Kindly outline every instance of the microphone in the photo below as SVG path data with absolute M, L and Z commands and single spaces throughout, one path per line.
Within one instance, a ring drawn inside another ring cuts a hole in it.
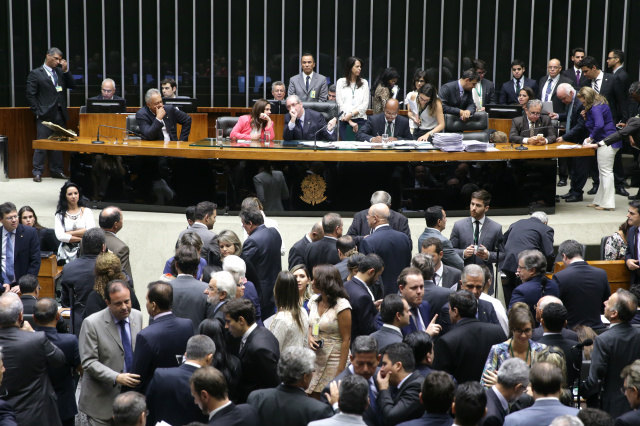
M 97 135 L 97 139 L 93 141 L 92 140 L 92 144 L 105 144 L 103 143 L 105 142 L 100 140 L 100 127 L 112 128 L 113 129 L 123 130 L 140 137 L 141 138 L 143 138 L 143 135 L 137 132 L 133 131 L 129 129 L 112 126 L 106 125 L 100 125 L 98 126 Z
M 587 346 L 590 346 L 594 344 L 593 340 L 589 338 L 578 344 L 573 346 L 572 349 L 581 349 Z
M 321 131 L 325 130 L 328 126 L 328 124 L 327 124 L 321 128 L 317 131 L 315 132 L 314 137 L 314 151 L 316 151 L 317 147 L 317 136 Z

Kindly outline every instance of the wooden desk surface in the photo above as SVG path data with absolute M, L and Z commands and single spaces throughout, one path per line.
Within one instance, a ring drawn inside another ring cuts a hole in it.
M 91 143 L 92 138 L 79 137 L 77 141 L 33 140 L 33 149 L 57 150 L 73 152 L 100 153 L 114 155 L 164 156 L 201 159 L 209 159 L 213 158 L 284 161 L 375 161 L 384 162 L 425 161 L 470 161 L 520 159 L 535 159 L 582 156 L 594 156 L 594 149 L 557 149 L 558 143 L 544 146 L 531 146 L 525 152 L 512 149 L 510 143 L 498 147 L 499 151 L 482 153 L 429 151 L 429 152 L 401 150 L 325 150 L 274 148 L 254 147 L 243 148 L 233 147 L 191 147 L 189 142 L 135 141 L 130 141 L 128 145 L 106 143 L 101 145 Z

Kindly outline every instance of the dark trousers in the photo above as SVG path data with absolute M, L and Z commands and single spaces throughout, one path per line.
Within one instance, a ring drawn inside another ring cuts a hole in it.
M 592 178 L 593 182 L 593 186 L 599 186 L 600 182 L 599 181 L 599 173 L 597 161 L 597 159 L 594 155 L 594 157 L 587 157 L 589 160 L 589 173 Z
M 592 157 L 576 157 L 572 158 L 572 164 L 573 162 L 571 173 L 570 194 L 578 197 L 583 195 L 583 189 L 587 181 L 591 165 Z M 594 185 L 596 184 L 594 180 Z
M 505 305 L 508 310 L 513 290 L 521 283 L 520 278 L 514 272 L 503 270 L 501 271 L 506 275 L 507 279 L 501 283 L 502 284 L 504 295 Z
M 558 175 L 560 179 L 566 180 L 570 175 L 571 163 L 570 158 L 558 158 Z
M 33 158 L 33 169 L 32 173 L 34 176 L 43 174 L 44 166 L 47 155 L 49 152 L 49 166 L 51 173 L 63 173 L 63 157 L 61 151 L 51 151 L 36 149 Z M 44 121 L 49 121 L 60 126 L 65 127 L 66 123 L 62 110 L 58 107 L 55 117 L 50 120 L 44 120 L 41 118 L 36 118 L 37 134 L 37 139 L 46 139 L 54 132 L 50 129 L 41 123 Z
M 616 154 L 614 160 L 614 164 L 613 168 L 615 187 L 617 189 L 621 188 L 625 188 L 624 169 L 622 164 L 622 160 L 621 158 L 623 149 L 619 149 Z

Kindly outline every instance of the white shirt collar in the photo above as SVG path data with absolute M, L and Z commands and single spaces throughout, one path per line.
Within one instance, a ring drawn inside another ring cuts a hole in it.
M 197 368 L 201 368 L 201 365 L 198 364 L 191 361 L 185 361 L 184 364 L 186 365 L 190 365 Z
M 381 224 L 377 226 L 374 230 L 374 232 L 381 228 L 387 226 L 391 226 L 387 223 L 383 224 Z
M 386 327 L 396 331 L 399 333 L 401 333 L 401 329 L 398 327 L 391 324 L 383 324 L 382 327 Z
M 191 228 L 203 228 L 208 230 L 208 228 L 205 224 L 198 222 L 194 222 Z
M 233 402 L 229 401 L 227 403 L 217 408 L 209 413 L 209 420 L 211 420 L 215 414 L 232 403 Z
M 535 401 L 550 400 L 558 401 L 560 400 L 556 397 L 538 397 L 540 398 L 536 398 Z
M 305 234 L 305 237 L 309 243 L 313 242 L 309 236 L 307 235 L 309 234 Z
M 166 312 L 160 313 L 153 317 L 154 320 L 158 320 L 157 319 L 167 315 L 172 314 L 172 311 L 168 311 Z
M 414 372 L 410 373 L 397 385 L 397 389 L 400 389 L 403 384 L 413 373 Z
M 427 229 L 431 229 L 436 231 L 441 234 L 441 231 L 436 228 L 428 227 L 427 225 Z
M 480 219 L 478 219 L 479 223 L 480 221 L 480 226 L 483 226 L 486 218 L 486 214 Z M 472 216 L 471 218 L 472 222 L 472 225 L 476 225 L 475 224 L 476 218 L 475 220 Z
M 594 81 L 598 81 L 599 84 L 603 79 L 603 77 L 604 73 L 600 70 L 599 69 L 599 74 L 594 80 Z M 600 83 L 599 86 L 600 88 Z
M 441 286 L 441 282 L 444 269 L 444 265 L 441 260 L 440 268 L 434 272 L 434 277 L 436 274 L 439 278 L 438 285 Z M 436 281 L 434 280 L 433 280 L 434 282 Z
M 302 71 L 303 83 L 307 84 L 306 83 L 306 81 L 307 75 L 303 72 L 305 71 Z M 307 76 L 311 78 L 309 80 L 311 84 L 311 82 L 313 79 L 314 72 L 313 71 Z
M 254 323 L 244 334 L 241 340 L 243 345 L 245 344 L 248 337 L 257 327 L 257 323 Z

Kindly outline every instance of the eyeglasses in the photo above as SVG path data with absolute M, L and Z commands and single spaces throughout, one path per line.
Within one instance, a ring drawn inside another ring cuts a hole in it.
M 533 329 L 532 328 L 529 328 L 525 329 L 519 329 L 513 330 L 514 335 L 518 334 L 523 335 L 528 335 L 532 333 Z
M 385 110 L 385 115 L 389 117 L 395 117 L 399 114 L 398 113 L 394 113 L 386 112 Z
M 528 112 L 529 115 L 534 116 L 541 116 L 541 112 Z
M 7 216 L 3 217 L 3 220 L 7 220 L 11 221 L 16 220 L 18 219 L 18 215 L 14 215 L 12 216 Z
M 548 69 L 558 69 L 562 67 L 559 66 L 548 66 Z

